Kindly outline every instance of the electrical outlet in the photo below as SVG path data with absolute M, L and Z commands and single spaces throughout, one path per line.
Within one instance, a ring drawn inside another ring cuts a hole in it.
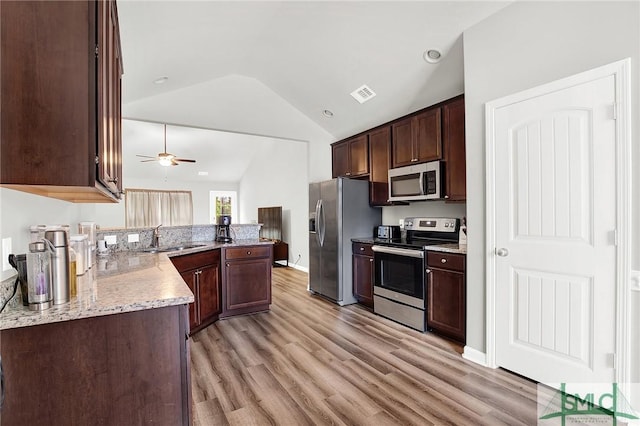
M 115 235 L 106 235 L 105 234 L 104 239 L 107 245 L 113 245 L 117 244 L 117 236 Z
M 139 234 L 129 234 L 127 235 L 128 241 L 128 243 L 132 243 L 139 242 Z
M 2 238 L 2 253 L 0 253 L 2 257 L 2 271 L 7 271 L 12 269 L 12 267 L 8 261 L 9 254 L 13 253 L 12 252 L 12 240 L 9 236 L 9 238 Z

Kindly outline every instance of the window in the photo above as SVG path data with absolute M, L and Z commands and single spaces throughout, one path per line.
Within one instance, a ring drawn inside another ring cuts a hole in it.
M 167 191 L 148 189 L 125 189 L 125 226 L 129 228 L 134 227 L 154 227 L 160 225 L 168 226 L 193 225 L 193 212 L 192 195 L 191 191 L 171 190 Z
M 237 216 L 238 212 L 237 193 L 236 191 L 210 191 L 210 210 L 211 214 L 210 223 L 217 223 L 217 217 L 221 215 L 230 215 L 234 219 L 238 220 Z

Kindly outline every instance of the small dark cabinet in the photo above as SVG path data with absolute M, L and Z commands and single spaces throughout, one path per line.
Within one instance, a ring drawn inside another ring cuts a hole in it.
M 353 275 L 353 293 L 358 302 L 368 307 L 373 309 L 373 293 L 374 261 L 373 257 L 372 244 L 360 243 L 352 243 Z
M 194 295 L 194 302 L 189 304 L 189 319 L 191 334 L 196 332 L 216 321 L 221 313 L 221 288 L 220 265 L 220 250 L 211 250 L 203 252 L 174 257 L 170 259 Z
M 350 139 L 332 144 L 332 162 L 333 178 L 342 176 L 351 177 L 366 176 L 369 172 L 369 163 L 368 140 L 366 135 L 361 135 Z
M 400 120 L 392 124 L 392 138 L 391 142 L 392 152 L 392 167 L 394 168 L 426 162 L 441 159 L 442 155 L 442 142 L 441 111 L 441 107 L 434 107 Z
M 438 333 L 449 337 L 462 343 L 466 341 L 466 288 L 465 271 L 466 255 L 428 251 L 427 256 L 427 263 L 429 272 L 427 276 L 427 328 Z
M 443 112 L 443 157 L 445 165 L 445 198 L 449 201 L 462 201 L 466 200 L 466 165 L 465 142 L 465 111 L 464 96 L 459 96 L 445 103 L 442 108 Z
M 375 206 L 381 206 L 392 205 L 388 200 L 389 196 L 388 183 L 388 171 L 391 166 L 391 126 L 384 126 L 368 133 L 369 145 L 370 175 L 369 173 L 370 191 L 370 205 Z
M 234 315 L 250 313 L 268 310 L 271 302 L 272 245 L 266 245 L 234 247 L 224 249 L 223 268 L 223 297 L 224 303 L 221 318 Z

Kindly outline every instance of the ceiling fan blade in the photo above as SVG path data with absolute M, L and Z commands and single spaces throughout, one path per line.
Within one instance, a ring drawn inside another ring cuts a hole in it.
M 154 162 L 158 160 L 155 158 L 150 158 L 152 159 L 144 160 L 140 160 L 140 162 Z
M 172 160 L 180 162 L 185 162 L 194 163 L 197 161 L 195 160 L 189 159 L 175 158 Z
M 141 155 L 137 154 L 136 156 L 139 157 L 150 158 L 155 158 L 153 159 L 157 158 L 155 156 L 151 157 L 153 156 Z

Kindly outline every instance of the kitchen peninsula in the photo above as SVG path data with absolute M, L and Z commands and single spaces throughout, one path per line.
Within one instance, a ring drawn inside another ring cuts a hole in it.
M 190 368 L 189 363 L 189 306 L 193 306 L 198 295 L 191 292 L 172 260 L 208 252 L 219 253 L 219 258 L 230 264 L 233 257 L 258 248 L 260 253 L 267 252 L 266 262 L 271 265 L 271 243 L 248 239 L 228 244 L 202 243 L 188 249 L 158 253 L 139 250 L 117 252 L 99 259 L 85 275 L 78 277 L 78 295 L 69 302 L 42 312 L 33 312 L 22 306 L 13 306 L 0 315 L 0 342 L 2 346 L 2 363 L 5 381 L 5 398 L 2 414 L 3 421 L 13 425 L 48 423 L 54 419 L 60 424 L 98 424 L 113 425 L 150 423 L 164 425 L 191 424 Z M 271 268 L 262 282 L 267 284 L 270 304 Z M 239 300 L 243 297 L 222 292 L 221 304 L 225 307 L 225 296 Z M 225 285 L 228 278 L 221 274 L 219 283 Z M 262 311 L 270 306 L 260 305 Z

